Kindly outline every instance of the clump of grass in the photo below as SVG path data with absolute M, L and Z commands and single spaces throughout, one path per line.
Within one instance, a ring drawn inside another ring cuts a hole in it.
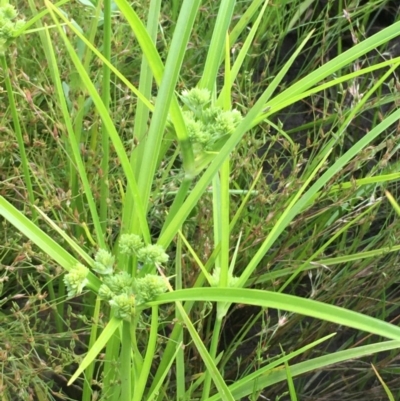
M 399 179 L 396 170 L 395 124 L 400 113 L 383 108 L 394 97 L 383 89 L 400 61 L 368 58 L 372 70 L 360 70 L 362 57 L 397 36 L 398 22 L 369 38 L 358 26 L 369 26 L 365 16 L 380 5 L 370 2 L 361 10 L 338 10 L 350 18 L 331 18 L 331 8 L 316 7 L 314 16 L 300 5 L 272 7 L 267 1 L 231 2 L 172 1 L 170 7 L 155 0 L 140 8 L 121 0 L 90 5 L 46 3 L 42 13 L 29 1 L 31 20 L 15 34 L 21 40 L 16 49 L 34 39 L 36 50 L 31 60 L 15 61 L 6 54 L 2 65 L 10 111 L 3 110 L 5 122 L 13 121 L 19 148 L 9 128 L 4 169 L 19 172 L 1 187 L 0 214 L 7 220 L 1 263 L 33 269 L 16 279 L 11 268 L 2 276 L 7 294 L 3 303 L 7 330 L 30 331 L 34 344 L 29 349 L 27 371 L 39 372 L 41 378 L 25 375 L 23 385 L 10 374 L 20 355 L 15 347 L 3 358 L 5 399 L 48 399 L 68 387 L 47 385 L 49 371 L 36 370 L 36 358 L 55 369 L 55 378 L 76 385 L 80 399 L 172 399 L 233 400 L 248 396 L 254 399 L 272 385 L 277 396 L 289 391 L 291 399 L 310 390 L 306 373 L 352 359 L 398 348 L 400 332 L 390 321 L 396 310 L 395 276 L 379 267 L 391 265 L 396 247 L 390 240 L 397 235 L 397 220 L 383 197 L 383 188 Z M 13 326 L 9 319 L 15 312 L 11 303 L 18 292 L 45 299 L 52 311 L 40 327 L 40 308 L 27 310 L 24 319 L 32 324 Z M 225 331 L 236 304 L 252 304 L 261 310 L 229 339 Z M 313 115 L 294 128 L 281 121 L 288 107 L 298 108 L 301 101 Z M 348 132 L 352 121 L 370 112 L 371 126 L 363 135 Z M 278 56 L 285 35 L 296 29 L 295 46 L 287 58 Z M 260 49 L 267 42 L 264 70 L 254 83 Z M 341 37 L 346 30 L 355 38 L 351 52 L 345 52 Z M 353 328 L 339 340 L 331 334 L 339 326 Z M 254 345 L 245 359 L 240 344 L 252 340 Z M 28 238 L 27 250 L 20 247 L 18 230 Z M 324 58 L 334 46 L 336 57 L 330 61 Z M 299 65 L 304 48 L 312 55 Z M 162 250 L 163 260 L 153 258 L 155 250 Z M 377 156 L 379 162 L 369 169 L 370 161 Z M 126 238 L 141 240 L 123 245 Z M 383 75 L 370 73 L 385 67 Z M 53 333 L 64 338 L 58 345 Z M 397 341 L 383 341 L 371 334 Z M 362 391 L 366 380 L 356 383 Z M 25 342 L 16 335 L 15 345 Z

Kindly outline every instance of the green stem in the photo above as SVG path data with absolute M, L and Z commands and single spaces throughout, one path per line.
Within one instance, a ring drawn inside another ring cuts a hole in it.
M 141 167 L 140 176 L 138 182 L 139 191 L 142 195 L 142 200 L 145 210 L 149 210 L 150 196 L 158 164 L 158 156 L 160 152 L 169 110 L 174 97 L 174 93 L 185 53 L 197 12 L 201 2 L 200 0 L 185 0 L 182 5 L 178 20 L 167 58 L 164 73 L 158 93 L 154 111 L 151 121 L 143 153 L 143 161 L 146 165 Z M 186 150 L 183 153 L 184 166 L 187 155 L 192 156 L 189 140 L 180 143 L 181 149 L 184 145 Z M 189 169 L 191 166 L 185 166 Z
M 220 170 L 220 175 L 215 177 L 213 181 L 213 192 L 214 220 L 216 223 L 217 229 L 214 236 L 214 245 L 215 249 L 220 243 L 221 249 L 216 262 L 216 267 L 220 267 L 219 287 L 227 287 L 229 284 L 229 240 L 230 236 L 229 223 L 229 170 L 229 158 L 223 164 Z M 210 348 L 210 355 L 216 365 L 216 357 L 217 351 L 223 319 L 226 315 L 229 304 L 223 303 L 217 303 L 217 312 L 216 321 L 214 325 Z M 203 387 L 202 400 L 203 401 L 209 398 L 211 383 L 212 379 L 211 372 L 207 370 L 205 374 L 205 379 Z
M 131 352 L 132 354 L 131 345 L 131 333 L 130 329 L 131 323 L 124 320 L 122 328 L 122 337 L 121 342 L 122 342 L 120 358 L 121 364 L 120 370 L 121 386 L 121 400 L 131 400 L 132 385 L 131 384 L 132 373 L 131 362 Z
M 104 122 L 102 122 L 101 132 L 102 144 L 102 161 L 101 166 L 102 174 L 100 186 L 100 218 L 102 229 L 104 234 L 106 233 L 108 212 L 109 190 L 108 176 L 109 174 L 109 136 L 106 128 Z M 111 0 L 104 0 L 104 20 L 103 53 L 104 57 L 109 61 L 111 60 Z M 103 103 L 107 110 L 109 110 L 110 102 L 110 80 L 111 72 L 106 63 L 103 63 L 103 73 L 102 96 Z
M 115 365 L 118 357 L 118 353 L 120 345 L 120 340 L 118 336 L 114 334 L 108 342 L 106 347 L 106 351 L 104 367 L 103 377 L 103 388 L 102 393 L 105 398 L 114 401 L 119 401 L 120 397 L 119 391 L 115 391 L 116 375 L 116 367 Z
M 140 317 L 139 313 L 136 317 L 135 315 L 134 321 L 132 322 L 130 330 L 131 334 L 131 347 L 133 351 L 133 355 L 134 373 L 135 385 L 139 380 L 139 374 L 142 370 L 143 363 L 143 359 L 141 354 L 139 351 L 137 344 L 138 344 L 136 334 L 137 329 L 139 321 L 139 315 Z
M 143 158 L 143 153 L 146 142 L 146 134 L 148 129 L 149 109 L 147 105 L 138 99 L 135 116 L 133 135 L 138 144 L 132 151 L 130 157 L 130 162 L 137 181 L 139 180 L 141 167 Z M 139 233 L 140 224 L 138 224 L 138 216 L 136 212 L 134 199 L 131 191 L 127 191 L 122 213 L 122 223 L 123 231 L 137 233 Z M 152 43 L 156 44 L 160 14 L 161 0 L 151 0 L 149 7 L 146 29 L 151 39 Z M 146 57 L 142 57 L 140 75 L 139 90 L 147 99 L 151 99 L 151 93 L 153 81 L 153 74 L 148 61 Z
M 223 305 L 217 304 L 217 318 L 214 325 L 212 329 L 213 331 L 209 353 L 215 364 L 216 362 L 216 357 L 217 351 L 222 325 L 222 318 L 218 316 L 218 310 L 220 307 L 224 308 L 225 303 L 221 304 Z M 204 383 L 203 386 L 203 391 L 201 400 L 204 401 L 208 399 L 209 397 L 210 390 L 212 378 L 210 371 L 206 370 Z
M 192 184 L 192 179 L 190 178 L 184 178 L 180 186 L 177 194 L 169 210 L 168 216 L 167 217 L 164 222 L 162 232 L 163 232 L 166 227 L 168 227 L 169 224 L 175 216 L 179 211 L 181 206 L 185 200 L 190 188 L 191 182 Z
M 85 103 L 88 99 L 86 91 L 79 91 L 79 95 L 77 97 L 77 105 L 73 112 L 73 129 L 78 144 L 84 143 L 87 139 L 86 137 L 82 138 L 82 133 L 84 132 L 83 125 L 84 119 L 87 113 L 87 107 Z M 79 216 L 85 216 L 85 207 L 86 203 L 80 187 L 79 175 L 77 173 L 75 163 L 70 163 L 70 188 L 72 192 L 72 200 L 71 205 L 72 209 L 78 211 Z M 100 16 L 101 6 L 101 2 L 99 2 L 89 28 L 87 38 L 90 43 L 94 43 L 97 31 L 98 23 Z M 86 71 L 90 71 L 90 64 L 94 54 L 86 47 L 83 56 L 83 64 Z M 74 78 L 78 81 L 71 80 L 69 84 L 74 89 L 83 87 L 82 79 L 78 76 Z M 84 229 L 79 225 L 75 225 L 75 234 L 77 238 L 84 233 Z M 102 247 L 101 242 L 96 232 L 97 240 Z M 67 149 L 71 149 L 70 144 L 67 143 Z M 77 39 L 78 43 L 82 39 Z M 93 136 L 91 142 L 94 141 Z M 88 167 L 85 171 L 89 171 Z
M 93 361 L 87 368 L 85 372 L 85 377 L 83 390 L 82 401 L 90 401 L 92 398 L 92 381 L 94 370 L 95 365 Z M 96 342 L 97 338 L 98 325 L 100 310 L 101 300 L 97 296 L 95 303 L 95 309 L 93 315 L 93 325 L 92 323 L 90 338 L 88 348 L 90 350 Z
M 34 208 L 35 199 L 33 189 L 26 151 L 21 128 L 18 115 L 18 112 L 13 92 L 12 85 L 10 77 L 10 71 L 9 71 L 5 55 L 0 55 L 0 62 L 4 77 L 7 94 L 9 103 L 9 107 L 12 115 L 14 129 L 16 136 L 20 153 L 22 167 L 23 171 L 24 179 L 27 189 L 29 202 L 32 216 L 32 221 L 36 222 L 37 218 L 37 214 Z
M 64 308 L 63 309 L 64 302 L 57 302 L 57 298 L 55 292 L 53 282 L 52 280 L 49 280 L 47 284 L 47 288 L 49 292 L 49 296 L 52 303 L 56 304 L 56 309 L 52 312 L 54 312 L 55 322 L 56 328 L 58 333 L 61 333 L 63 330 L 63 323 L 61 319 L 61 316 L 63 316 L 63 312 Z M 62 283 L 62 280 L 60 280 L 59 283 Z
M 183 347 L 180 347 L 176 356 L 176 362 L 177 392 L 176 390 L 178 400 L 185 400 L 185 358 L 184 351 Z M 182 283 L 183 283 L 182 260 L 182 240 L 181 236 L 178 236 L 177 241 L 177 246 L 175 262 L 175 272 L 176 270 L 175 286 L 176 290 L 183 288 Z M 183 332 L 181 329 L 178 336 L 178 343 L 183 345 Z M 176 310 L 176 317 L 178 324 L 182 321 L 182 317 L 179 311 L 180 310 Z
M 132 401 L 140 401 L 143 399 L 143 395 L 146 385 L 148 381 L 150 371 L 153 361 L 155 353 L 157 341 L 158 327 L 158 318 L 159 320 L 158 307 L 152 307 L 152 318 L 151 323 L 150 334 L 146 349 L 146 354 L 141 369 L 139 379 L 135 388 L 133 397 Z

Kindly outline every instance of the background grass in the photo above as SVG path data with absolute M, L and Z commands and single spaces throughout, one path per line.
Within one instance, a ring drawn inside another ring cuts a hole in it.
M 394 323 L 398 317 L 397 257 L 398 220 L 382 190 L 387 189 L 396 197 L 398 174 L 398 129 L 395 121 L 330 179 L 312 202 L 285 228 L 261 260 L 255 273 L 245 282 L 247 287 L 292 294 L 339 306 Z M 345 120 L 387 69 L 374 71 L 319 91 L 286 107 L 280 108 L 245 134 L 230 158 L 229 187 L 238 191 L 230 196 L 229 222 L 245 199 L 242 190 L 255 186 L 230 234 L 231 248 L 239 243 L 234 274 L 240 276 L 320 159 L 323 150 L 335 134 L 345 128 L 330 153 L 321 174 L 396 108 L 398 83 L 395 70 L 343 127 Z M 62 268 L 2 219 L 0 250 L 2 297 L 1 359 L 3 375 L 1 384 L 6 390 L 5 399 L 81 399 L 83 382 L 65 387 L 88 345 L 94 307 L 91 293 L 66 302 L 62 283 Z M 232 87 L 232 102 L 245 116 L 306 36 L 313 30 L 311 38 L 274 93 L 274 97 L 350 47 L 398 20 L 396 5 L 389 1 L 351 2 L 331 1 L 319 2 L 281 1 L 268 7 L 244 63 Z M 6 57 L 31 175 L 35 205 L 86 251 L 91 253 L 98 236 L 93 241 L 93 214 L 86 205 L 66 137 L 66 128 L 42 37 L 33 33 L 20 36 Z M 308 317 L 282 311 L 238 305 L 232 306 L 222 324 L 216 355 L 225 350 L 218 366 L 228 385 L 273 361 L 278 356 L 296 350 L 335 331 L 339 334 L 290 360 L 289 366 L 358 346 L 376 343 L 380 338 Z M 109 194 L 104 192 L 104 146 L 99 135 L 102 122 L 86 95 L 82 82 L 64 46 L 60 35 L 54 28 L 52 38 L 68 113 L 78 135 L 77 142 L 96 205 L 107 204 L 107 225 L 102 224 L 103 242 L 112 248 L 120 230 L 126 178 L 115 148 L 110 147 L 108 181 Z M 339 363 L 330 368 L 293 378 L 299 400 L 364 399 L 366 392 L 375 399 L 388 399 L 370 364 L 374 365 L 397 399 L 398 395 L 396 351 L 389 350 L 373 356 Z M 2 84 L 0 111 L 0 194 L 32 220 L 36 218 L 24 176 L 21 155 L 7 95 Z M 176 147 L 165 146 L 165 160 L 152 179 L 147 222 L 153 242 L 159 238 L 169 209 L 184 178 Z M 199 9 L 184 57 L 176 91 L 193 87 L 204 77 L 203 71 L 219 2 L 204 1 Z M 111 62 L 134 86 L 139 86 L 142 53 L 125 19 L 116 13 L 112 19 Z M 206 191 L 181 229 L 198 256 L 206 264 L 213 253 L 217 235 L 212 214 L 214 198 Z M 126 150 L 135 147 L 137 138 L 132 136 L 137 100 L 113 73 L 110 80 L 110 115 Z M 162 2 L 155 45 L 163 62 L 167 59 L 181 1 Z M 94 25 L 96 8 L 68 2 L 62 8 L 88 35 L 92 34 L 98 50 L 104 48 L 102 23 Z M 398 56 L 395 39 L 335 72 L 334 79 Z M 189 316 L 206 347 L 210 347 L 217 317 L 207 302 L 194 304 Z M 194 398 L 201 397 L 203 362 L 191 341 L 185 350 L 186 386 Z M 198 287 L 199 273 L 195 257 L 175 239 L 168 252 L 180 256 L 182 288 Z M 160 308 L 158 336 L 152 375 L 171 332 L 175 311 L 170 305 Z M 92 82 L 99 91 L 105 76 L 98 58 L 87 57 L 85 66 Z M 288 382 L 284 379 L 263 392 L 253 391 L 252 398 L 262 397 L 287 399 Z M 161 390 L 159 399 L 172 399 L 181 390 L 172 370 Z M 138 348 L 145 350 L 150 317 L 145 314 L 138 326 Z M 237 2 L 231 21 L 231 30 L 251 2 Z M 38 225 L 69 251 L 69 245 L 42 221 Z M 147 21 L 148 1 L 133 5 L 140 19 Z M 92 386 L 99 395 L 103 379 L 96 367 Z M 19 11 L 29 20 L 34 10 L 21 1 Z M 102 311 L 97 322 L 101 329 L 107 324 L 107 310 Z M 69 32 L 79 56 L 85 46 Z M 235 42 L 238 52 L 247 35 L 243 31 Z M 224 70 L 220 69 L 216 80 L 220 87 L 224 81 Z M 149 88 L 152 96 L 158 94 L 156 84 Z M 166 274 L 177 274 L 172 264 Z M 49 14 L 41 22 L 52 24 Z M 357 186 L 354 180 L 367 180 Z M 170 134 L 168 143 L 176 139 Z

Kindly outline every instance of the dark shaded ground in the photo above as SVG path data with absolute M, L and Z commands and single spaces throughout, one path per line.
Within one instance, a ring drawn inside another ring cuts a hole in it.
M 272 117 L 271 121 L 283 129 L 299 147 L 303 157 L 307 159 L 312 151 L 312 146 L 321 141 L 321 132 L 327 133 L 332 127 L 329 117 L 334 111 L 337 102 L 341 101 L 343 106 L 348 108 L 354 99 L 349 94 L 349 88 L 344 88 L 345 99 L 341 99 L 337 95 L 340 89 L 333 89 L 296 103 L 282 110 Z M 311 39 L 293 64 L 282 82 L 278 91 L 285 89 L 298 80 L 328 61 L 334 58 L 337 54 L 337 43 L 331 42 L 327 45 L 326 53 L 321 54 L 321 48 L 320 37 L 315 40 Z M 296 32 L 289 32 L 279 43 L 271 60 L 262 59 L 255 71 L 253 77 L 254 82 L 259 82 L 269 76 L 269 71 L 276 71 L 280 69 L 295 51 L 301 38 Z M 271 161 L 277 158 L 283 162 L 279 166 L 286 178 L 293 170 L 289 163 L 282 170 L 282 164 L 292 156 L 282 144 L 282 141 L 275 141 L 272 145 L 268 144 L 260 150 L 260 155 L 265 155 L 265 177 L 274 190 L 277 188 L 276 178 L 270 173 L 277 168 Z M 347 129 L 343 139 L 343 151 L 347 150 L 376 124 L 376 109 L 362 112 L 351 123 Z M 397 1 L 388 1 L 383 4 L 381 9 L 371 14 L 364 37 L 369 37 L 395 22 L 398 18 L 399 11 Z M 368 54 L 356 64 L 362 67 L 400 55 L 400 37 L 389 42 L 388 46 Z M 342 44 L 342 52 L 354 47 L 354 39 L 351 33 L 347 31 L 340 37 Z M 312 5 L 314 9 L 313 16 L 320 16 L 320 13 L 330 1 L 326 0 Z M 329 12 L 331 19 L 338 18 L 336 7 L 339 2 L 331 1 L 334 5 Z M 381 107 L 380 113 L 385 114 L 393 108 L 393 103 Z M 368 82 L 360 77 L 360 92 L 364 92 Z M 387 86 L 382 86 L 384 96 L 390 92 Z M 278 134 L 275 130 L 271 128 L 271 135 Z M 369 166 L 371 168 L 375 163 L 372 159 Z M 383 155 L 378 153 L 376 159 Z M 397 81 L 397 77 L 389 77 Z

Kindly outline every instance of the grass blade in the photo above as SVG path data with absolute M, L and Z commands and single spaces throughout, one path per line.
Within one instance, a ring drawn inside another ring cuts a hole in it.
M 112 318 L 104 329 L 103 331 L 96 341 L 92 348 L 91 347 L 85 357 L 80 364 L 76 372 L 72 376 L 68 382 L 68 385 L 71 385 L 79 376 L 94 360 L 101 351 L 106 345 L 115 332 L 120 326 L 122 322 L 122 320 L 116 318 Z
M 234 303 L 240 303 L 259 306 L 269 308 L 284 310 L 328 321 L 381 336 L 386 338 L 400 341 L 400 328 L 391 324 L 350 310 L 316 301 L 295 296 L 267 291 L 249 289 L 229 288 L 194 288 L 190 289 L 180 290 L 158 296 L 157 301 L 149 302 L 148 305 L 158 305 L 170 302 L 183 301 L 203 301 Z

